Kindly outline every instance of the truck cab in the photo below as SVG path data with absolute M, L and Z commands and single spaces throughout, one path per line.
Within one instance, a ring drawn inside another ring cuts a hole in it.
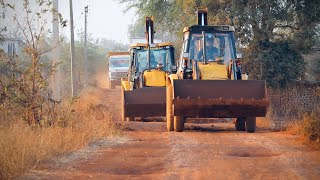
M 121 52 L 117 53 L 111 53 L 109 57 L 108 78 L 109 76 L 109 87 L 110 89 L 114 89 L 117 85 L 120 85 L 121 78 L 123 78 L 127 77 L 129 66 L 129 62 L 130 56 L 128 52 L 119 53 Z

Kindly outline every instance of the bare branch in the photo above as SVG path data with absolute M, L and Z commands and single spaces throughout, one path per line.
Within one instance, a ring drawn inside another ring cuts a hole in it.
M 61 41 L 58 41 L 54 46 L 44 51 L 39 53 L 39 57 L 40 56 L 49 52 L 56 48 L 60 45 Z
M 32 22 L 34 19 L 35 15 L 37 15 L 36 11 L 37 12 L 38 12 L 40 7 L 42 6 L 39 4 L 38 5 L 38 6 L 36 10 L 35 11 L 35 12 L 32 17 L 31 20 Z
M 29 31 L 31 37 L 32 45 L 33 50 L 36 50 L 35 44 L 34 37 L 30 21 L 29 15 L 30 11 L 29 6 L 29 0 L 25 0 L 24 9 L 26 13 L 26 21 Z
M 17 18 L 14 18 L 14 19 L 17 23 L 25 38 L 26 42 L 30 48 L 31 46 L 31 44 L 29 40 L 28 41 L 28 37 L 25 31 L 25 30 L 21 25 Z

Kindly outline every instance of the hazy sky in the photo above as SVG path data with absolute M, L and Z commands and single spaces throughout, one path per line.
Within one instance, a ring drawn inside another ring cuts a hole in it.
M 73 0 L 74 16 L 75 34 L 77 34 L 81 29 L 84 30 L 84 8 L 87 4 L 89 6 L 88 23 L 88 33 L 92 34 L 93 38 L 104 38 L 116 40 L 118 42 L 129 43 L 128 34 L 127 36 L 128 29 L 128 25 L 133 23 L 135 19 L 135 15 L 134 11 L 130 11 L 126 13 L 123 12 L 126 6 L 123 4 L 119 4 L 113 0 Z M 69 21 L 70 14 L 69 13 L 69 0 L 59 0 L 59 10 L 63 17 Z M 70 27 L 62 29 L 62 33 L 68 37 L 70 33 Z

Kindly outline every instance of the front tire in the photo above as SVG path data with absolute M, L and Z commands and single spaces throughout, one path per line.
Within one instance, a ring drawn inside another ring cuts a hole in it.
M 184 130 L 184 118 L 180 116 L 174 116 L 174 130 L 177 132 L 183 132 Z
M 246 131 L 250 133 L 252 133 L 256 131 L 256 117 L 247 117 L 246 120 L 246 124 L 245 122 L 246 126 Z
M 235 127 L 236 131 L 245 131 L 246 129 L 245 122 L 246 124 L 246 118 L 240 117 L 241 118 L 237 118 L 235 122 Z
M 122 85 L 121 87 L 121 94 L 122 92 L 121 97 L 121 118 L 123 122 L 126 121 L 125 112 L 125 105 L 124 107 L 125 103 L 124 94 L 124 89 Z
M 115 82 L 111 80 L 109 82 L 109 89 L 115 89 Z
M 126 121 L 130 122 L 128 121 L 134 121 L 134 118 L 132 117 L 126 117 Z

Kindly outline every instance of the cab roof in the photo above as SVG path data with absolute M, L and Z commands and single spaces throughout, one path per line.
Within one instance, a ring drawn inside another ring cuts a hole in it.
M 170 42 L 163 42 L 161 43 L 156 43 L 151 45 L 151 49 L 153 47 L 159 47 L 172 46 L 172 43 Z M 133 43 L 135 44 L 131 44 L 130 48 L 135 48 L 140 47 L 147 48 L 148 46 L 148 44 L 142 43 Z
M 186 27 L 184 28 L 183 32 L 194 31 L 192 32 L 203 31 L 218 31 L 233 32 L 235 31 L 234 26 L 225 25 L 211 26 L 206 26 L 208 25 L 203 26 L 197 25 L 192 25 L 194 26 Z
M 126 55 L 130 55 L 130 53 L 126 51 L 127 52 L 108 52 L 108 56 L 115 56 Z

